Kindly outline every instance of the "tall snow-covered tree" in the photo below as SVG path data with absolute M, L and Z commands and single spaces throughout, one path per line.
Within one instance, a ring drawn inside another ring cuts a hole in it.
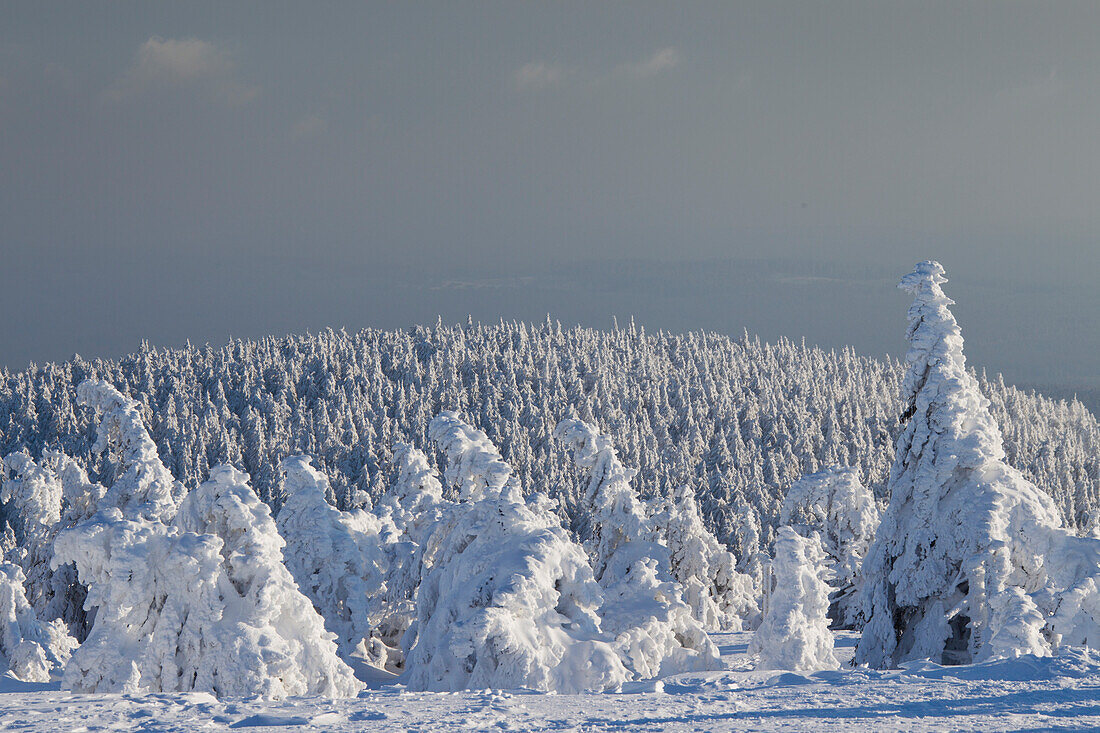
M 1100 636 L 1096 613 L 1096 585 L 1100 556 L 1100 541 L 1066 532 L 1053 500 L 1006 463 L 1001 434 L 974 377 L 965 367 L 961 331 L 948 307 L 953 303 L 943 292 L 944 270 L 937 262 L 926 261 L 901 280 L 901 287 L 915 296 L 909 311 L 907 370 L 902 386 L 903 420 L 889 481 L 890 501 L 864 565 L 865 593 L 870 614 L 857 649 L 856 660 L 879 668 L 922 657 L 949 663 L 964 663 L 999 656 L 1046 654 L 1061 643 L 1094 643 Z

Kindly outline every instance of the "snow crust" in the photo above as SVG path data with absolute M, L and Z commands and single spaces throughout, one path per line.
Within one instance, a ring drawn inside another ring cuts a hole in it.
M 168 729 L 177 731 L 288 730 L 391 731 L 395 730 L 642 731 L 649 733 L 705 731 L 775 731 L 806 730 L 857 733 L 890 730 L 922 731 L 1093 730 L 1100 726 L 1100 660 L 1092 650 L 1068 650 L 1056 657 L 1026 656 L 961 666 L 943 666 L 930 662 L 909 662 L 900 670 L 849 669 L 803 672 L 755 669 L 745 649 L 752 632 L 714 635 L 723 653 L 723 671 L 681 674 L 639 687 L 625 686 L 622 694 L 534 694 L 526 691 L 472 690 L 453 693 L 414 692 L 394 682 L 377 686 L 351 699 L 289 698 L 279 701 L 248 699 L 220 701 L 205 693 L 124 695 L 116 694 L 73 695 L 59 691 L 56 683 L 34 685 L 0 677 L 0 729 L 33 729 L 41 732 L 115 729 Z M 852 653 L 853 635 L 839 633 L 835 653 L 843 662 Z

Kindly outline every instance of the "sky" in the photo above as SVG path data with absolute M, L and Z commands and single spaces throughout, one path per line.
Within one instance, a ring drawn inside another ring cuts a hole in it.
M 1100 389 L 1100 135 L 1100 3 L 774 2 L 403 2 L 390 3 L 5 2 L 0 30 L 0 365 L 12 370 L 73 355 L 118 357 L 146 341 L 164 347 L 334 328 L 405 327 L 416 323 L 546 319 L 604 328 L 631 318 L 648 328 L 778 336 L 875 355 L 903 356 L 907 299 L 894 285 L 920 259 L 942 261 L 972 364 L 1024 385 Z

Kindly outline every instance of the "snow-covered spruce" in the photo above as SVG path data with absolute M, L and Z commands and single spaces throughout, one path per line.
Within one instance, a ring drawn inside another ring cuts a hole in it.
M 808 671 L 837 668 L 839 664 L 833 653 L 834 641 L 827 616 L 830 590 L 827 580 L 831 572 L 824 565 L 825 554 L 817 537 L 805 538 L 789 527 L 781 527 L 775 542 L 775 555 L 769 567 L 767 592 L 765 596 L 763 618 L 750 643 L 749 652 L 757 658 L 757 668 Z
M 324 621 L 307 598 L 301 593 L 283 562 L 284 543 L 266 505 L 261 503 L 250 486 L 248 476 L 227 465 L 212 468 L 210 479 L 188 494 L 181 505 L 174 524 L 182 531 L 217 536 L 221 541 L 222 566 L 232 586 L 220 588 L 226 608 L 224 621 L 231 618 L 242 639 L 235 645 L 236 668 L 219 670 L 219 682 L 231 676 L 236 690 L 261 690 L 265 698 L 292 695 L 354 696 L 360 688 L 349 667 L 338 658 L 334 634 L 324 629 Z M 223 694 L 257 694 L 232 692 Z
M 637 680 L 686 671 L 717 668 L 719 662 L 717 650 L 683 598 L 683 591 L 672 575 L 669 549 L 657 541 L 659 533 L 649 519 L 644 505 L 629 484 L 634 472 L 622 465 L 609 438 L 581 420 L 567 419 L 556 427 L 555 436 L 572 447 L 576 464 L 588 472 L 589 480 L 585 499 L 591 513 L 587 523 L 591 533 L 587 548 L 596 577 L 607 598 L 600 612 L 604 632 L 612 639 L 627 668 Z
M 107 475 L 103 483 L 108 487 L 102 502 L 103 506 L 118 508 L 126 517 L 163 521 L 170 520 L 186 490 L 171 474 L 161 461 L 155 444 L 147 431 L 137 402 L 121 393 L 109 383 L 102 381 L 86 380 L 78 386 L 79 404 L 93 408 L 100 421 L 97 432 L 97 440 L 93 447 L 94 453 L 107 455 Z
M 946 280 L 942 266 L 928 260 L 902 279 L 900 286 L 915 296 L 909 311 L 907 370 L 902 389 L 904 430 L 899 434 L 889 485 L 891 499 L 864 564 L 865 592 L 870 614 L 857 650 L 856 660 L 879 668 L 922 657 L 947 663 L 964 663 L 1002 656 L 1049 653 L 1060 644 L 1095 644 L 1100 638 L 1096 576 L 1100 568 L 1100 541 L 1063 530 L 1054 502 L 1005 462 L 1001 433 L 976 382 L 965 368 L 962 336 L 941 286 Z
M 24 582 L 27 598 L 38 617 L 47 620 L 64 617 L 67 592 L 71 580 L 64 571 L 56 575 L 50 568 L 53 539 L 61 519 L 62 495 L 62 482 L 47 461 L 37 464 L 25 450 L 7 456 L 0 467 L 0 499 L 3 503 L 4 516 L 13 531 L 15 544 L 6 554 L 6 559 L 19 565 L 26 576 Z
M 328 479 L 311 465 L 309 457 L 300 455 L 287 458 L 282 462 L 284 502 L 277 519 L 278 530 L 286 543 L 284 554 L 286 564 L 302 592 L 309 598 L 324 619 L 326 628 L 336 634 L 341 656 L 346 660 L 356 653 L 364 655 L 370 663 L 380 667 L 392 666 L 399 663 L 400 651 L 384 643 L 375 632 L 382 608 L 387 570 L 382 534 L 383 526 L 379 518 L 364 511 L 341 512 L 325 500 L 330 488 Z
M 0 564 L 0 673 L 9 672 L 19 679 L 29 682 L 46 682 L 61 672 L 78 643 L 69 633 L 64 622 L 58 618 L 46 623 L 39 620 L 24 593 L 25 578 L 21 567 L 5 562 Z
M 88 637 L 66 665 L 61 686 L 75 692 L 163 692 L 206 691 L 221 697 L 311 695 L 342 696 L 355 694 L 360 686 L 337 658 L 329 636 L 319 633 L 311 638 L 309 625 L 278 629 L 273 625 L 285 609 L 271 597 L 250 593 L 246 584 L 239 591 L 227 571 L 223 540 L 214 534 L 198 534 L 146 519 L 126 519 L 117 508 L 108 508 L 74 528 L 62 531 L 55 541 L 55 562 L 75 562 L 81 581 L 88 585 L 88 608 L 96 608 L 95 620 Z M 239 556 L 231 561 L 240 566 L 263 562 Z
M 405 443 L 398 443 L 394 448 L 393 460 L 397 467 L 397 483 L 383 497 L 376 510 L 384 526 L 393 527 L 393 535 L 383 545 L 386 556 L 387 568 L 381 614 L 377 632 L 391 647 L 411 648 L 416 637 L 404 638 L 416 621 L 416 593 L 424 573 L 425 553 L 431 535 L 453 504 L 442 499 L 442 484 L 423 451 Z
M 684 600 L 689 606 L 695 619 L 709 630 L 741 630 L 743 622 L 751 623 L 759 613 L 752 579 L 736 570 L 736 558 L 722 546 L 707 528 L 699 511 L 693 489 L 685 484 L 670 499 L 663 501 L 660 510 L 652 519 L 660 540 L 669 548 L 671 569 L 676 580 L 682 587 Z
M 791 526 L 805 536 L 818 533 L 833 577 L 831 582 L 835 590 L 831 598 L 829 616 L 839 628 L 860 628 L 863 622 L 861 566 L 880 520 L 879 509 L 871 492 L 860 483 L 858 471 L 850 467 L 832 466 L 804 477 L 791 486 L 784 500 L 780 515 L 782 525 Z
M 458 498 L 463 501 L 475 501 L 486 496 L 496 496 L 504 493 L 514 500 L 519 500 L 519 484 L 510 465 L 503 460 L 497 448 L 483 432 L 467 425 L 455 411 L 443 411 L 429 423 L 428 433 L 447 457 L 446 482 L 457 489 Z
M 462 422 L 455 413 L 445 413 L 431 423 L 449 459 L 447 478 L 464 488 L 459 494 L 472 499 L 457 506 L 431 537 L 432 564 L 417 593 L 417 640 L 409 654 L 407 682 L 412 690 L 447 690 L 493 688 L 526 688 L 567 693 L 615 689 L 628 679 L 628 672 L 611 646 L 601 639 L 597 610 L 604 599 L 583 549 L 571 541 L 547 506 L 549 502 L 538 494 L 531 505 L 517 501 L 518 491 L 496 450 L 483 433 Z

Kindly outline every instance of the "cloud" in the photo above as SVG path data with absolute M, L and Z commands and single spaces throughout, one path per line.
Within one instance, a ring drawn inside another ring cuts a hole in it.
M 647 58 L 639 62 L 622 64 L 615 68 L 616 75 L 642 79 L 652 77 L 677 66 L 680 60 L 679 53 L 675 47 L 667 47 L 657 51 Z
M 567 74 L 566 70 L 558 65 L 539 62 L 532 62 L 524 65 L 515 71 L 512 76 L 512 81 L 516 88 L 521 90 L 546 87 L 559 84 Z
M 298 138 L 311 137 L 322 134 L 328 130 L 328 124 L 326 120 L 316 115 L 307 115 L 294 124 L 292 128 L 292 136 Z
M 675 47 L 666 47 L 656 51 L 651 55 L 639 61 L 620 64 L 609 70 L 600 71 L 538 61 L 526 63 L 512 73 L 511 80 L 514 88 L 521 91 L 547 88 L 561 85 L 568 81 L 591 86 L 625 79 L 636 80 L 649 79 L 677 66 L 680 61 L 680 54 Z
M 152 36 L 140 46 L 130 67 L 105 93 L 110 98 L 116 100 L 138 95 L 153 89 L 204 86 L 229 102 L 246 102 L 258 94 L 258 88 L 240 83 L 234 76 L 234 66 L 229 53 L 209 42 L 195 38 L 169 39 Z

